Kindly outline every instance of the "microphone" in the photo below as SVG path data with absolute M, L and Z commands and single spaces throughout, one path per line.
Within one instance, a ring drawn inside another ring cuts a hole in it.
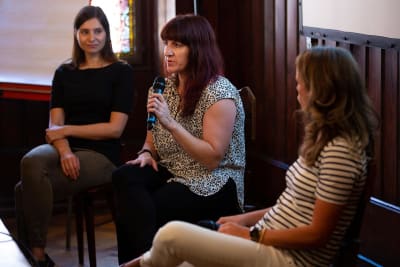
M 153 93 L 155 93 L 162 94 L 164 90 L 165 86 L 165 80 L 163 77 L 157 76 L 154 80 L 152 87 L 153 89 Z M 151 130 L 153 128 L 156 121 L 156 117 L 154 113 L 150 112 L 149 114 L 148 112 L 147 125 L 147 130 Z

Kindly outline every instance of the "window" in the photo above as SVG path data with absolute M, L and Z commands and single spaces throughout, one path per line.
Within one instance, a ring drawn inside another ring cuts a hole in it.
M 52 5 L 51 9 L 47 8 L 50 0 L 21 1 L 9 0 L 0 0 L 0 37 L 0 48 L 2 52 L 0 63 L 0 82 L 50 86 L 55 69 L 62 63 L 71 58 L 73 39 L 72 40 L 73 27 L 72 23 L 78 11 L 84 6 L 89 4 L 102 6 L 110 22 L 112 29 L 113 47 L 119 56 L 133 65 L 148 68 L 154 66 L 154 59 L 155 31 L 157 26 L 152 23 L 158 14 L 154 10 L 162 0 L 85 0 L 61 1 L 60 4 Z M 167 6 L 174 7 L 171 2 L 175 0 L 163 0 Z
M 0 0 L 0 47 L 1 51 L 0 70 L 0 82 L 42 85 L 51 85 L 53 75 L 56 68 L 71 57 L 73 40 L 72 38 L 73 30 L 73 20 L 80 8 L 88 4 L 88 0 L 60 1 L 48 8 L 50 2 L 47 0 L 23 1 L 7 0 Z
M 117 0 L 113 1 L 107 0 L 92 0 L 88 3 L 94 6 L 98 6 L 102 8 L 106 15 L 110 25 L 110 31 L 112 44 L 114 52 L 120 56 L 120 57 L 125 58 L 132 56 L 136 51 L 135 41 L 136 37 L 135 8 L 134 9 L 135 0 Z
M 160 37 L 160 33 L 162 29 L 162 28 L 166 22 L 175 16 L 176 12 L 176 1 L 174 0 L 159 0 L 158 3 L 158 9 L 157 18 L 158 16 L 157 25 L 157 30 L 158 50 L 160 58 L 163 58 L 163 43 L 159 41 Z

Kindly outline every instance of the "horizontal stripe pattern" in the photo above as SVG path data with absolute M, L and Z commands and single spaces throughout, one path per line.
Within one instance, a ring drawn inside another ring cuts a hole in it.
M 346 230 L 351 222 L 355 214 L 358 202 L 365 184 L 366 179 L 367 159 L 365 151 L 343 138 L 338 137 L 329 142 L 322 150 L 317 160 L 312 167 L 306 166 L 300 156 L 286 172 L 286 188 L 275 204 L 256 225 L 260 228 L 265 227 L 269 229 L 287 229 L 310 224 L 312 220 L 314 205 L 317 198 L 327 202 L 345 206 L 337 225 L 329 241 L 323 248 L 298 250 L 289 249 L 285 251 L 291 255 L 298 266 L 328 266 L 337 252 Z

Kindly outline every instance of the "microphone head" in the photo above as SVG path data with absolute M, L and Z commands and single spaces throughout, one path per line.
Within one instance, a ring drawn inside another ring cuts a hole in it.
M 152 87 L 153 87 L 153 92 L 156 93 L 162 94 L 164 90 L 165 86 L 165 79 L 163 77 L 157 76 L 154 80 Z

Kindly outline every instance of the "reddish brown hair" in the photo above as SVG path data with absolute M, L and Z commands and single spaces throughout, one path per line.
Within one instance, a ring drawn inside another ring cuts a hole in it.
M 171 40 L 183 43 L 189 47 L 189 57 L 187 69 L 188 71 L 188 78 L 185 87 L 183 99 L 183 105 L 181 108 L 182 115 L 185 116 L 193 114 L 202 92 L 206 86 L 217 78 L 217 76 L 223 74 L 223 61 L 216 39 L 215 34 L 209 22 L 204 17 L 190 14 L 179 15 L 169 21 L 163 28 L 161 32 L 161 39 L 164 41 Z M 176 78 L 176 83 L 180 82 Z

